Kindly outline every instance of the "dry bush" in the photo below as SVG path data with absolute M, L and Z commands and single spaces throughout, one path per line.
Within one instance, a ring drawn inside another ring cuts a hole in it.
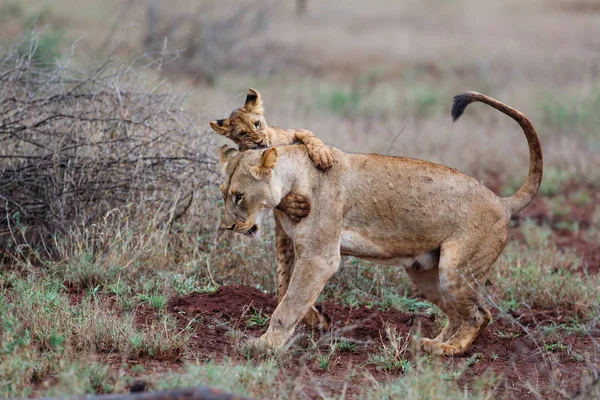
M 202 189 L 216 178 L 210 138 L 194 124 L 192 117 L 182 109 L 182 101 L 160 84 L 147 89 L 147 82 L 139 78 L 140 71 L 150 71 L 152 63 L 143 70 L 132 64 L 123 66 L 109 60 L 91 73 L 83 73 L 66 66 L 47 66 L 31 57 L 37 45 L 34 41 L 26 53 L 20 43 L 5 51 L 0 57 L 0 149 L 0 200 L 2 208 L 0 223 L 0 248 L 6 248 L 23 239 L 31 243 L 60 232 L 68 232 L 77 227 L 87 227 L 113 209 L 126 216 L 137 214 L 143 217 L 162 211 L 161 223 L 169 223 L 186 212 L 194 197 L 202 196 Z

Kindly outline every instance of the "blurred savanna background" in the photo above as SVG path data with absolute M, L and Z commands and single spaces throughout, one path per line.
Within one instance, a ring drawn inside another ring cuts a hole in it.
M 162 0 L 82 1 L 0 0 L 0 397 L 126 392 L 140 386 L 150 389 L 212 385 L 257 398 L 593 398 L 599 391 L 600 151 L 600 2 L 596 0 L 457 0 L 391 1 Z M 328 335 L 302 327 L 288 352 L 257 358 L 244 347 L 244 339 L 262 334 L 275 305 L 275 258 L 272 232 L 254 241 L 218 230 L 221 207 L 217 150 L 225 140 L 212 133 L 207 121 L 224 117 L 243 104 L 248 86 L 261 92 L 269 125 L 310 129 L 327 143 L 352 152 L 371 152 L 424 159 L 454 167 L 480 180 L 500 196 L 514 193 L 526 177 L 530 153 L 521 129 L 510 118 L 482 104 L 471 105 L 459 122 L 450 122 L 451 98 L 462 90 L 480 91 L 526 113 L 536 128 L 543 144 L 545 171 L 538 198 L 512 222 L 510 241 L 485 292 L 496 318 L 466 356 L 440 360 L 414 351 L 410 336 L 436 334 L 445 323 L 438 310 L 423 299 L 402 271 L 348 258 L 320 298 L 336 329 Z

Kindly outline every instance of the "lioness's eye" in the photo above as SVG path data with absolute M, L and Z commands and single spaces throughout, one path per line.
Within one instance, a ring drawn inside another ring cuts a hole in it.
M 259 128 L 260 124 L 260 120 L 258 120 L 254 123 L 254 127 L 257 129 Z
M 233 195 L 233 199 L 234 205 L 238 205 L 242 202 L 243 198 L 243 194 L 239 194 L 237 193 Z

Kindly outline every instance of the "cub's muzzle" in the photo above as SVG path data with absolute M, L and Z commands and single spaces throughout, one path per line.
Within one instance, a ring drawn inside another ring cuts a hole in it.
M 269 143 L 267 138 L 265 138 L 260 141 L 261 142 L 253 142 L 251 146 L 248 146 L 254 149 L 264 149 L 269 148 Z

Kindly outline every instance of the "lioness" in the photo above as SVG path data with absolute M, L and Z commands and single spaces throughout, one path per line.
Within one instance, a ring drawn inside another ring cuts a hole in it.
M 224 228 L 244 233 L 255 233 L 260 227 L 261 216 L 273 209 L 278 220 L 294 242 L 296 261 L 288 290 L 271 317 L 268 331 L 258 340 L 275 347 L 283 346 L 292 334 L 296 325 L 314 302 L 327 281 L 337 271 L 341 255 L 350 255 L 370 260 L 403 266 L 411 279 L 428 299 L 444 311 L 448 318 L 448 324 L 435 339 L 420 339 L 422 349 L 434 354 L 451 355 L 463 353 L 481 333 L 492 317 L 476 290 L 486 281 L 493 264 L 505 247 L 510 218 L 528 205 L 537 192 L 541 181 L 543 166 L 541 145 L 537 133 L 530 122 L 522 113 L 491 98 L 475 92 L 465 92 L 455 97 L 452 112 L 453 120 L 458 119 L 469 103 L 476 101 L 486 103 L 516 120 L 524 131 L 530 150 L 529 174 L 524 184 L 512 197 L 500 198 L 474 179 L 448 167 L 410 158 L 345 153 L 333 147 L 336 161 L 331 169 L 323 173 L 314 167 L 304 146 L 288 146 L 240 153 L 224 146 L 221 151 L 221 158 L 227 175 L 222 190 L 225 201 Z M 284 195 L 291 191 L 308 196 L 312 202 L 311 213 L 297 224 L 285 214 L 275 209 Z
M 334 161 L 331 149 L 310 131 L 303 129 L 285 129 L 268 125 L 264 115 L 264 108 L 262 98 L 259 92 L 249 87 L 245 101 L 243 106 L 234 110 L 228 118 L 210 121 L 210 126 L 215 132 L 228 138 L 238 145 L 239 151 L 298 143 L 302 143 L 306 146 L 309 155 L 317 167 L 323 170 L 327 170 L 332 166 Z M 276 248 L 278 264 L 277 272 L 278 288 L 278 299 L 280 302 L 287 290 L 295 261 L 294 245 L 276 218 L 275 232 L 276 236 Z M 277 209 L 287 214 L 293 221 L 298 222 L 309 214 L 311 205 L 310 200 L 304 196 L 292 192 L 283 197 Z M 330 319 L 318 306 L 313 306 L 305 315 L 303 321 L 309 326 L 328 330 Z

